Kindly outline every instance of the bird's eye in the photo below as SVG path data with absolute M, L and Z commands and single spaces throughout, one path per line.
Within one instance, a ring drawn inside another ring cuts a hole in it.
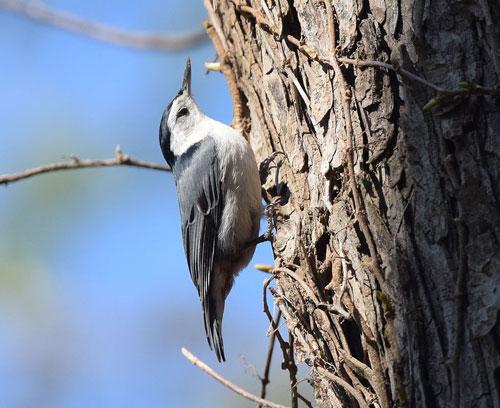
M 189 115 L 188 114 L 189 112 L 187 108 L 184 107 L 180 109 L 177 113 L 176 117 L 177 119 L 183 116 Z

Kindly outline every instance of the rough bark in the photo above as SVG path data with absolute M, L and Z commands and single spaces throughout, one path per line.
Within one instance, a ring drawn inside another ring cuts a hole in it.
M 456 88 L 460 80 L 495 88 L 500 78 L 499 6 L 494 0 L 465 1 L 327 0 L 250 0 L 244 3 L 227 0 L 206 0 L 211 29 L 235 98 L 249 139 L 260 161 L 279 150 L 286 155 L 278 175 L 279 189 L 273 177 L 267 178 L 266 197 L 283 196 L 276 218 L 277 231 L 273 245 L 276 262 L 276 289 L 273 293 L 294 339 L 296 359 L 311 365 L 317 407 L 359 406 L 500 407 L 500 326 L 496 315 L 500 302 L 500 101 L 493 96 L 465 94 L 443 99 L 431 112 L 421 108 L 436 94 L 434 90 L 383 69 L 348 65 L 335 66 L 335 56 L 390 62 L 445 88 Z M 318 62 L 317 53 L 332 57 L 332 63 Z

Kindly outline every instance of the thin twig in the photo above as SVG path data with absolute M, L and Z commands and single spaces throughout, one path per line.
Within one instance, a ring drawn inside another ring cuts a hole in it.
M 276 337 L 277 330 L 273 330 L 270 335 L 264 371 L 263 376 L 264 377 L 260 377 L 261 383 L 261 389 L 260 398 L 264 399 L 266 396 L 267 386 L 271 380 L 269 378 L 272 359 Z M 274 323 L 273 326 L 279 326 L 279 322 L 281 318 L 281 310 L 278 310 L 274 319 L 273 320 Z M 259 404 L 258 407 L 262 407 Z
M 343 242 L 339 240 L 339 251 L 342 273 L 343 275 L 341 287 L 338 296 L 338 308 L 345 311 L 349 317 L 348 313 L 343 306 L 342 302 L 342 298 L 344 294 L 347 287 L 348 273 L 348 268 L 345 253 L 343 249 Z
M 489 88 L 474 84 L 470 84 L 470 87 L 455 89 L 449 89 L 441 87 L 405 69 L 388 63 L 370 60 L 360 60 L 342 57 L 338 57 L 337 60 L 342 63 L 362 67 L 374 67 L 385 68 L 399 74 L 404 77 L 420 83 L 442 95 L 448 95 L 479 94 L 496 94 L 499 92 L 497 89 Z
M 254 267 L 257 270 L 261 272 L 263 272 L 267 274 L 272 274 L 272 272 L 274 268 L 272 265 L 262 264 L 255 264 Z
M 264 280 L 263 287 L 263 310 L 269 320 L 274 333 L 276 333 L 276 337 L 285 356 L 286 351 L 289 347 L 288 343 L 284 339 L 279 331 L 279 327 L 274 320 L 269 309 L 267 301 L 267 289 L 269 285 L 275 278 L 274 276 Z
M 300 284 L 300 285 L 308 295 L 310 299 L 314 302 L 315 305 L 318 305 L 320 303 L 317 296 L 315 294 L 311 288 L 307 285 L 305 281 L 298 276 L 298 275 L 287 268 L 274 268 L 273 273 L 284 273 L 291 277 L 293 279 L 298 283 Z
M 170 168 L 166 165 L 158 164 L 132 158 L 122 153 L 118 146 L 115 152 L 115 158 L 111 159 L 83 160 L 74 157 L 71 161 L 54 163 L 25 170 L 17 173 L 0 175 L 0 185 L 6 185 L 10 183 L 29 178 L 37 175 L 64 170 L 68 170 L 88 168 L 108 167 L 119 166 L 129 166 L 164 171 L 170 171 Z
M 302 401 L 303 401 L 305 405 L 309 408 L 313 408 L 313 407 L 312 403 L 301 394 L 299 393 L 297 393 L 298 398 Z
M 316 306 L 320 308 L 324 307 L 331 312 L 336 313 L 342 316 L 343 318 L 348 319 L 350 318 L 349 312 L 345 308 L 342 302 L 342 298 L 345 292 L 347 285 L 348 274 L 347 263 L 343 249 L 343 244 L 339 241 L 339 256 L 334 259 L 338 261 L 339 267 L 342 273 L 342 282 L 341 286 L 335 296 L 336 299 L 334 300 L 333 304 L 325 303 L 321 303 Z M 331 286 L 333 282 L 333 263 L 332 266 L 332 282 L 327 286 L 330 286 L 329 290 L 334 288 Z M 326 290 L 329 287 L 325 287 Z
M 334 382 L 343 389 L 355 399 L 358 404 L 360 408 L 368 408 L 368 405 L 362 395 L 351 385 L 346 381 L 328 370 L 320 366 L 317 366 L 316 369 L 320 374 L 326 377 Z
M 272 317 L 267 302 L 267 289 L 269 285 L 275 278 L 274 276 L 265 280 L 264 279 L 263 290 L 263 304 L 264 312 L 269 319 L 279 344 L 282 351 L 283 359 L 282 367 L 288 371 L 290 380 L 291 390 L 292 408 L 296 408 L 297 404 L 298 393 L 296 387 L 296 378 L 297 368 L 293 354 L 293 348 L 291 342 L 286 342 L 279 331 L 278 325 Z M 279 310 L 280 314 L 282 313 L 281 307 Z
M 204 2 L 210 19 L 205 24 L 207 33 L 213 43 L 220 61 L 220 72 L 223 73 L 227 81 L 232 100 L 233 108 L 233 118 L 231 126 L 241 131 L 246 138 L 245 125 L 243 122 L 243 116 L 244 106 L 234 70 L 232 69 L 230 55 L 227 50 L 227 46 L 210 0 L 205 0 Z
M 50 7 L 39 1 L 11 0 L 0 0 L 0 7 L 5 9 L 25 16 L 31 19 L 72 32 L 76 33 L 102 41 L 122 46 L 146 49 L 173 50 L 179 50 L 192 47 L 207 39 L 206 33 L 203 29 L 193 33 L 178 36 L 141 32 L 133 32 L 111 26 L 101 23 L 85 19 L 70 13 L 61 11 Z
M 216 44 L 213 44 L 216 48 L 217 53 L 222 50 L 224 54 L 228 49 L 228 45 L 221 26 L 221 21 L 218 17 L 215 11 L 214 6 L 214 0 L 204 0 L 204 4 L 207 11 L 208 17 L 208 23 L 213 26 L 213 27 L 216 32 L 217 36 L 217 40 L 220 44 L 220 51 Z
M 290 332 L 294 331 L 293 335 L 296 335 L 302 347 L 307 351 L 309 351 L 311 356 L 314 354 L 310 347 L 303 334 L 298 330 L 295 331 L 295 329 L 298 323 L 298 319 L 293 317 L 288 310 L 286 306 L 284 301 L 284 297 L 275 292 L 275 301 L 278 306 L 282 312 L 285 319 Z M 315 347 L 315 350 L 319 349 L 319 347 Z
M 306 92 L 291 69 L 288 66 L 284 68 L 288 76 L 291 78 L 294 85 L 296 89 L 304 101 L 307 109 L 310 109 L 311 104 L 310 99 Z
M 233 3 L 237 9 L 244 13 L 246 13 L 253 16 L 259 26 L 267 31 L 272 33 L 276 31 L 274 25 L 265 18 L 259 11 L 252 7 L 245 4 L 239 0 L 233 0 Z
M 288 407 L 265 400 L 258 397 L 232 383 L 228 380 L 220 375 L 198 358 L 195 356 L 185 348 L 182 348 L 181 351 L 184 356 L 194 365 L 219 382 L 232 391 L 249 400 L 259 404 L 265 408 L 288 408 Z
M 339 348 L 339 352 L 347 365 L 354 371 L 362 376 L 366 380 L 370 383 L 373 389 L 377 389 L 372 383 L 376 375 L 373 369 L 368 366 L 345 351 Z

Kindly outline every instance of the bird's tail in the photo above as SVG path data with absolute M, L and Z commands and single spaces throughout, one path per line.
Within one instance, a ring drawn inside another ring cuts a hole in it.
M 219 362 L 225 361 L 224 348 L 223 344 L 222 331 L 222 320 L 214 319 L 212 327 L 212 340 L 216 355 Z
M 203 302 L 204 320 L 206 334 L 208 343 L 211 349 L 215 351 L 218 361 L 220 362 L 225 360 L 222 332 L 222 320 L 224 309 L 224 299 L 215 300 L 212 296 L 208 296 L 208 302 Z

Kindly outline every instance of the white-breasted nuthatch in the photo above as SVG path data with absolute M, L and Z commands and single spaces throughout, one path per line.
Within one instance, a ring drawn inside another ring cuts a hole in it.
M 221 329 L 226 298 L 232 286 L 234 278 L 252 259 L 259 230 L 260 217 L 262 213 L 260 178 L 254 154 L 249 144 L 239 132 L 224 124 L 209 118 L 201 112 L 191 95 L 191 62 L 187 60 L 182 88 L 163 113 L 160 126 L 159 139 L 162 152 L 174 175 L 180 211 L 183 242 L 189 269 L 203 308 L 205 329 L 209 346 L 214 348 L 219 361 L 225 360 Z

